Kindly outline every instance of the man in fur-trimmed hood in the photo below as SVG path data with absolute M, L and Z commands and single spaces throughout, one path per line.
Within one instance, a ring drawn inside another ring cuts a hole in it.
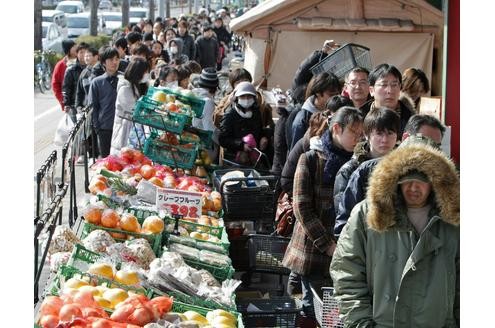
M 371 176 L 366 199 L 354 207 L 349 220 L 340 236 L 330 269 L 341 314 L 347 327 L 459 327 L 459 251 L 460 195 L 458 174 L 452 162 L 440 151 L 428 145 L 412 144 L 397 149 L 384 157 L 376 167 Z

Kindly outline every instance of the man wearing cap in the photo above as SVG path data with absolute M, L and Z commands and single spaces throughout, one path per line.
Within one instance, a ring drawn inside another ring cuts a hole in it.
M 378 163 L 371 176 L 366 199 L 355 207 L 339 238 L 330 268 L 330 272 L 334 285 L 334 292 L 345 327 L 459 327 L 459 244 L 460 202 L 459 179 L 454 165 L 439 149 L 423 144 L 409 144 L 391 152 Z
M 217 68 L 217 60 L 219 53 L 219 44 L 217 39 L 213 38 L 213 29 L 211 25 L 208 24 L 203 26 L 203 35 L 197 38 L 195 42 L 196 52 L 195 50 L 196 61 L 200 64 L 202 68 L 210 67 Z
M 300 103 L 304 102 L 304 91 L 307 85 L 313 76 L 310 68 L 324 60 L 327 56 L 340 47 L 340 45 L 333 40 L 325 40 L 321 50 L 316 50 L 301 62 L 294 76 L 293 83 L 292 81 L 291 91 L 295 98 L 296 103 Z
M 254 164 L 260 155 L 253 149 L 256 148 L 263 152 L 265 152 L 269 144 L 269 131 L 263 128 L 259 106 L 257 99 L 257 93 L 255 87 L 249 82 L 244 81 L 239 83 L 234 90 L 234 98 L 233 103 L 223 116 L 220 123 L 219 143 L 224 149 L 224 158 L 243 164 Z M 247 140 L 251 137 L 244 138 L 250 135 L 255 139 Z

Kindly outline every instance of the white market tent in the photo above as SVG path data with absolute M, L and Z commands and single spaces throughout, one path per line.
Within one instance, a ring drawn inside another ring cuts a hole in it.
M 443 32 L 444 20 L 443 13 L 423 0 L 266 0 L 243 15 L 231 21 L 230 26 L 233 31 L 244 36 L 246 40 L 246 49 L 244 66 L 253 76 L 255 82 L 265 82 L 267 90 L 278 85 L 283 89 L 289 88 L 299 64 L 313 51 L 322 47 L 324 40 L 332 39 L 341 44 L 354 43 L 370 48 L 371 60 L 373 66 L 386 62 L 395 66 L 402 71 L 409 67 L 422 68 L 431 82 L 433 95 L 441 94 L 441 74 L 443 58 Z

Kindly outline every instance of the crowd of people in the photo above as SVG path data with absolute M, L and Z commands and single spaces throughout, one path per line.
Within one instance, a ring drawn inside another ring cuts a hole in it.
M 65 58 L 58 63 L 53 76 L 53 89 L 61 107 L 75 119 L 85 105 L 93 105 L 92 125 L 97 135 L 99 155 L 104 157 L 126 146 L 135 147 L 138 136 L 134 136 L 128 119 L 137 100 L 151 85 L 188 88 L 206 101 L 202 117 L 193 120 L 193 126 L 213 132 L 213 145 L 210 155 L 216 164 L 224 159 L 248 166 L 258 163 L 260 154 L 266 154 L 271 166 L 265 168 L 280 177 L 281 194 L 291 199 L 296 222 L 283 262 L 290 271 L 288 294 L 302 293 L 301 327 L 316 327 L 311 287 L 332 286 L 347 327 L 458 327 L 459 320 L 459 177 L 453 162 L 440 150 L 445 127 L 437 118 L 419 113 L 420 98 L 430 91 L 429 80 L 420 68 L 410 68 L 402 72 L 392 64 L 379 64 L 370 71 L 362 67 L 355 67 L 347 73 L 343 82 L 330 71 L 313 76 L 309 68 L 330 55 L 339 45 L 332 40 L 325 41 L 321 50 L 314 51 L 296 68 L 287 104 L 272 108 L 253 84 L 251 73 L 242 67 L 229 72 L 229 81 L 232 91 L 216 104 L 214 96 L 218 91 L 218 72 L 222 67 L 222 60 L 229 48 L 232 34 L 228 27 L 228 12 L 212 19 L 201 13 L 193 18 L 145 21 L 116 38 L 113 45 L 96 50 L 83 43 L 64 41 Z M 274 110 L 279 118 L 274 122 Z

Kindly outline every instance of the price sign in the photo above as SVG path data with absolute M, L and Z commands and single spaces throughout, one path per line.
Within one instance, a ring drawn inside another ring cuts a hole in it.
M 201 197 L 202 199 L 202 194 L 198 192 L 192 192 L 179 190 L 175 189 L 161 188 L 157 188 L 156 199 L 156 205 L 158 210 L 165 210 L 169 212 L 173 215 L 181 215 L 187 217 L 200 217 L 202 209 Z

